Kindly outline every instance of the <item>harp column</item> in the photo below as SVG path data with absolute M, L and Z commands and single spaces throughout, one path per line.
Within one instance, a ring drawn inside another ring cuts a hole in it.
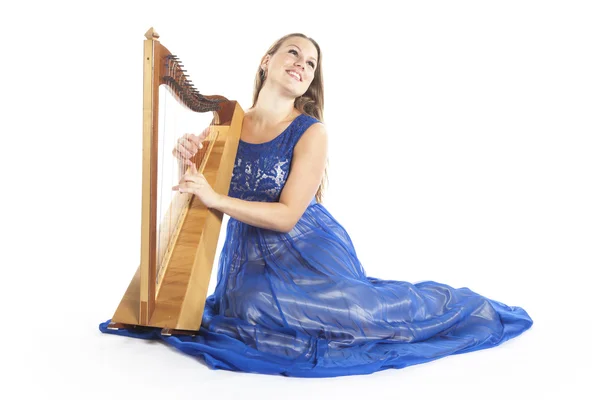
M 155 47 L 159 36 L 152 27 L 145 33 L 144 50 L 143 87 L 143 136 L 142 179 L 142 199 L 140 276 L 139 324 L 146 325 L 149 321 L 155 308 L 156 290 L 156 260 L 157 186 L 157 167 L 156 163 L 158 151 L 158 95 L 159 69 L 155 64 Z

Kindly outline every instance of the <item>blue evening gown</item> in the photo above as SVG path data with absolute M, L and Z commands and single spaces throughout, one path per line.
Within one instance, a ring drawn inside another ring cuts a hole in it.
M 163 340 L 183 352 L 202 359 L 212 368 L 300 377 L 322 377 L 370 373 L 390 368 L 401 368 L 451 355 L 493 347 L 524 332 L 532 325 L 532 320 L 525 310 L 488 299 L 466 288 L 455 289 L 447 285 L 431 281 L 412 283 L 367 277 L 347 232 L 322 205 L 313 200 L 293 230 L 287 234 L 255 227 L 229 218 L 225 242 L 220 256 L 216 289 L 207 299 L 199 334 L 194 336 L 162 336 L 158 328 L 107 330 L 108 321 L 100 324 L 101 332 L 140 338 Z M 277 201 L 288 176 L 294 146 L 309 126 L 319 121 L 305 114 L 297 117 L 284 132 L 269 142 L 258 144 L 240 142 L 229 192 L 230 196 L 252 201 Z

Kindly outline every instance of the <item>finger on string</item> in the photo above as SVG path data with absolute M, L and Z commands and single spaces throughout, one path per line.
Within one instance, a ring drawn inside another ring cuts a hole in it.
M 201 145 L 202 140 L 201 135 L 192 134 L 194 135 L 190 135 L 190 141 L 194 143 L 196 145 Z
M 179 145 L 178 143 L 177 151 L 185 158 L 189 158 L 193 156 L 193 154 L 189 151 L 180 143 Z
M 193 193 L 195 189 L 195 187 L 186 186 L 180 185 L 176 185 L 178 186 L 173 186 L 172 189 L 174 191 L 178 191 L 181 193 Z
M 196 182 L 196 181 L 200 175 L 197 172 L 196 166 L 193 162 L 187 169 L 185 173 L 181 178 L 180 183 L 185 182 Z
M 198 150 L 203 148 L 202 139 L 199 135 L 193 135 L 188 143 L 192 144 L 194 147 L 194 152 L 197 152 Z
M 187 151 L 188 157 L 191 157 L 196 154 L 198 149 L 196 145 L 189 143 L 191 142 L 185 142 L 179 146 L 181 146 L 181 147 Z
M 182 146 L 192 154 L 195 154 L 198 150 L 198 145 L 194 142 L 190 140 L 182 140 L 180 143 Z
M 193 171 L 197 168 L 195 168 L 195 163 L 189 160 L 185 160 L 188 162 L 185 162 L 186 167 L 185 172 L 182 176 L 181 178 L 181 182 L 187 181 L 194 178 L 193 177 L 197 174 Z

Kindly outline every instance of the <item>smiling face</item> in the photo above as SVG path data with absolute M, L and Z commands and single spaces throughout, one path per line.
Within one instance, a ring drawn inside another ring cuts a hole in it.
M 276 94 L 294 98 L 294 108 L 319 120 L 323 121 L 324 97 L 323 72 L 322 64 L 323 58 L 319 44 L 313 39 L 302 33 L 291 33 L 280 38 L 271 45 L 258 66 L 254 81 L 253 99 L 251 109 L 256 106 L 259 96 L 265 88 Z
M 261 66 L 266 71 L 267 79 L 267 84 L 273 84 L 280 85 L 294 97 L 302 96 L 307 90 L 314 79 L 316 70 L 318 67 L 318 51 L 314 44 L 309 40 L 301 37 L 290 37 L 284 41 L 280 47 L 271 55 L 267 54 L 263 59 Z

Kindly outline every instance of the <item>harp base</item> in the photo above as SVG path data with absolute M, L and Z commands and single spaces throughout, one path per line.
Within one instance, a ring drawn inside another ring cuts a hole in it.
M 106 328 L 110 330 L 131 329 L 157 329 L 149 326 L 134 325 L 130 324 L 126 324 L 115 322 L 110 322 Z M 160 335 L 165 336 L 181 335 L 188 336 L 196 336 L 198 333 L 198 331 L 163 328 Z
M 168 328 L 163 328 L 161 331 L 161 335 L 164 336 L 180 335 L 191 336 L 196 336 L 198 333 L 198 331 L 181 330 Z

